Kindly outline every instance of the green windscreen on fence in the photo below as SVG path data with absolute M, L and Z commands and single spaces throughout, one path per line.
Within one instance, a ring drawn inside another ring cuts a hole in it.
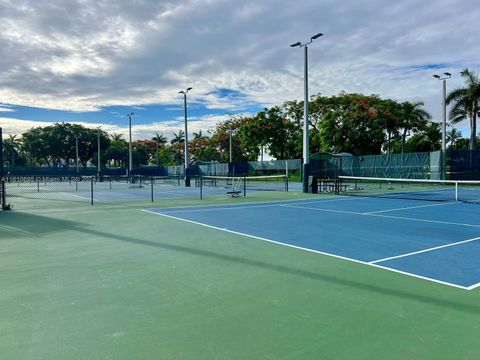
M 390 178 L 407 178 L 412 179 L 417 178 L 426 179 L 430 179 L 430 153 L 406 153 L 402 154 L 372 155 L 364 156 L 336 157 L 331 159 L 340 170 L 341 175 Z
M 435 153 L 413 153 L 374 155 L 356 156 L 345 154 L 316 154 L 316 159 L 311 161 L 311 174 L 323 178 L 335 178 L 339 176 L 359 176 L 364 177 L 387 178 L 422 179 L 438 178 L 438 174 L 440 170 L 440 156 Z

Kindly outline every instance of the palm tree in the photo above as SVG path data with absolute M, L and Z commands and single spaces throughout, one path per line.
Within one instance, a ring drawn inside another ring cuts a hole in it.
M 8 155 L 10 161 L 10 165 L 14 165 L 15 161 L 15 157 L 18 156 L 21 144 L 21 140 L 16 136 L 18 135 L 9 135 L 9 137 L 4 141 L 5 153 L 7 157 Z
M 198 133 L 194 132 L 193 135 L 193 139 L 195 140 L 200 139 L 204 139 L 205 137 L 204 135 L 203 137 L 202 130 L 198 130 L 200 131 Z
M 150 140 L 155 141 L 156 147 L 155 158 L 156 156 L 156 162 L 157 168 L 159 165 L 159 146 L 162 146 L 166 144 L 167 142 L 167 138 L 161 134 L 157 132 L 156 132 L 155 136 Z
M 112 133 L 110 136 L 110 137 L 113 143 L 114 142 L 119 142 L 125 139 L 123 139 L 123 134 L 116 133 Z
M 182 157 L 183 147 L 180 145 L 185 143 L 185 134 L 183 130 L 179 130 L 178 134 L 173 134 L 174 136 L 172 140 L 170 141 L 172 145 L 175 145 L 176 150 L 177 148 L 176 155 L 178 164 L 180 164 L 182 160 Z
M 155 141 L 159 146 L 164 145 L 167 143 L 167 138 L 161 134 L 157 132 L 156 133 L 154 137 L 153 136 L 151 140 Z
M 405 148 L 406 138 L 407 136 L 412 130 L 419 131 L 426 128 L 428 122 L 432 117 L 430 113 L 423 109 L 424 103 L 420 101 L 412 103 L 407 101 L 407 102 L 402 103 L 402 107 L 401 126 L 403 130 L 402 133 L 402 145 L 401 149 L 403 154 Z
M 415 152 L 430 152 L 439 150 L 441 147 L 441 142 L 442 136 L 439 123 L 429 122 L 427 126 L 423 129 L 412 136 L 407 142 L 410 151 Z
M 470 151 L 476 149 L 476 120 L 479 109 L 480 95 L 480 80 L 477 74 L 466 67 L 460 74 L 465 80 L 466 87 L 453 89 L 448 95 L 446 100 L 447 104 L 454 103 L 450 111 L 449 116 L 451 123 L 454 124 L 459 122 L 468 118 L 470 123 L 471 132 L 469 146 Z
M 451 129 L 451 130 L 447 132 L 447 142 L 450 143 L 450 148 L 452 149 L 456 148 L 456 146 L 460 139 L 462 139 L 462 135 L 461 132 L 454 128 Z
M 184 143 L 185 141 L 185 134 L 183 130 L 179 130 L 178 134 L 173 134 L 174 136 L 172 140 L 171 139 L 171 144 L 177 144 Z

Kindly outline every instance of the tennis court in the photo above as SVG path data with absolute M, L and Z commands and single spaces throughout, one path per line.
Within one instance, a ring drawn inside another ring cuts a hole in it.
M 101 181 L 95 177 L 75 178 L 44 177 L 40 179 L 29 178 L 11 179 L 6 185 L 9 195 L 9 200 L 16 207 L 23 207 L 35 198 L 47 198 L 53 196 L 59 199 L 74 201 L 99 202 L 140 201 L 148 199 L 152 202 L 163 199 L 198 198 L 202 199 L 218 195 L 223 195 L 227 192 L 240 196 L 245 196 L 251 192 L 278 191 L 288 191 L 288 180 L 283 174 L 274 176 L 233 177 L 217 176 L 208 176 L 200 178 L 193 178 L 191 187 L 183 186 L 184 179 L 176 176 L 166 177 L 152 177 L 114 178 L 104 177 Z M 300 183 L 292 183 L 290 186 L 292 191 L 299 191 L 302 187 Z
M 255 238 L 350 260 L 465 289 L 472 289 L 480 285 L 480 207 L 456 202 L 442 203 L 403 200 L 356 198 L 345 197 L 325 200 L 309 200 L 233 206 L 214 206 L 189 208 L 153 209 L 148 211 L 157 214 Z
M 35 191 L 12 193 L 25 201 L 11 211 L 0 212 L 0 288 L 1 329 L 0 350 L 5 359 L 312 359 L 370 359 L 379 357 L 393 359 L 476 359 L 480 349 L 477 335 L 480 328 L 478 241 L 480 234 L 479 206 L 474 204 L 308 194 L 301 193 L 299 184 L 293 184 L 290 191 L 252 191 L 245 197 L 230 198 L 223 187 L 204 199 L 178 195 L 187 189 L 178 189 L 177 197 L 156 197 L 153 205 L 148 198 L 90 202 L 77 196 L 82 189 L 66 192 L 66 188 L 55 183 L 56 192 L 40 192 L 41 198 L 34 197 Z M 148 190 L 125 185 L 118 188 L 118 193 Z

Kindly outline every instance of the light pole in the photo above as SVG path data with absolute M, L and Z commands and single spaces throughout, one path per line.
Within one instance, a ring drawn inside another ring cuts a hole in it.
M 76 144 L 75 142 L 76 146 L 76 173 L 78 176 L 79 172 L 79 149 L 78 140 L 78 136 L 75 136 Z
M 132 127 L 131 123 L 131 119 L 134 114 L 132 111 L 131 113 L 127 114 L 127 115 L 129 119 L 129 161 L 128 172 L 128 176 L 130 176 L 132 171 L 132 140 L 131 127 Z
M 443 77 L 436 74 L 432 76 L 437 79 L 442 81 L 442 151 L 446 151 L 446 80 L 450 78 L 451 78 L 451 73 L 447 72 L 445 72 Z
M 232 133 L 231 125 L 230 124 L 229 131 L 229 162 L 232 163 Z
M 321 32 L 312 36 L 311 37 L 309 42 L 305 43 L 297 42 L 290 45 L 292 47 L 304 47 L 304 115 L 303 138 L 303 191 L 308 192 L 309 161 L 309 124 L 308 101 L 309 100 L 308 93 L 308 45 L 323 35 Z
M 99 126 L 97 134 L 97 173 L 99 177 L 101 174 L 101 160 L 100 155 L 101 157 L 100 151 L 101 153 L 100 140 L 100 133 L 101 129 Z
M 184 98 L 184 114 L 185 136 L 185 153 L 184 151 L 185 157 L 184 171 L 185 181 L 185 186 L 188 187 L 190 186 L 190 179 L 187 172 L 188 170 L 189 155 L 188 148 L 188 139 L 187 118 L 187 94 L 191 89 L 192 91 L 192 87 L 189 87 L 185 90 L 179 91 L 180 94 L 183 94 Z
M 441 158 L 441 179 L 445 179 L 446 161 L 446 122 L 446 80 L 452 77 L 450 72 L 444 72 L 442 76 L 435 74 L 432 76 L 435 78 L 442 81 L 442 142 L 441 153 L 442 151 Z

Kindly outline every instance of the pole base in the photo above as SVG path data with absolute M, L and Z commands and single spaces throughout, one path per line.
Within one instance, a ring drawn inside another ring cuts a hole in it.
M 308 181 L 310 173 L 310 164 L 303 164 L 303 191 L 304 193 L 308 193 Z

